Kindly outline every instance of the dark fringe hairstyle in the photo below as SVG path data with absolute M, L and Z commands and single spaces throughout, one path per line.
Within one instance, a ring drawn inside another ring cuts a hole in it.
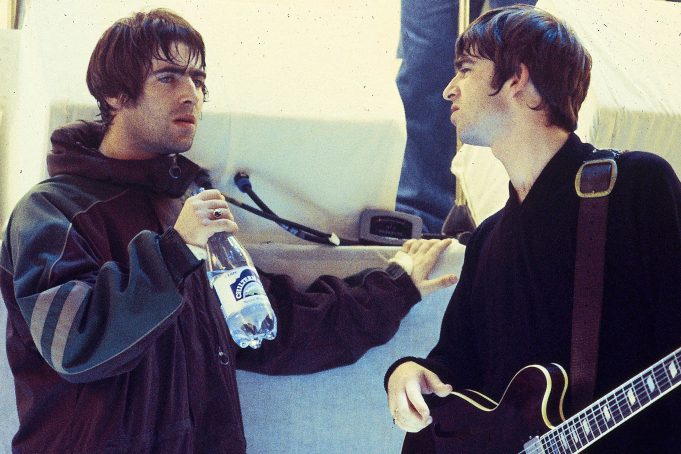
M 125 102 L 135 103 L 141 94 L 143 84 L 150 70 L 154 58 L 176 63 L 175 58 L 178 43 L 185 44 L 190 51 L 189 61 L 199 61 L 201 70 L 205 69 L 205 46 L 201 35 L 186 20 L 167 9 L 155 9 L 148 12 L 140 12 L 119 20 L 106 30 L 98 42 L 91 56 L 86 77 L 88 89 L 97 101 L 100 111 L 101 121 L 107 128 L 111 123 L 115 112 L 113 107 L 106 102 L 107 97 L 116 98 L 121 96 Z M 208 93 L 204 86 L 203 95 L 205 101 Z
M 570 28 L 562 21 L 540 9 L 525 5 L 516 5 L 509 7 L 490 10 L 472 22 L 456 43 L 456 57 L 460 58 L 466 55 L 488 59 L 494 63 L 494 74 L 491 87 L 498 93 L 505 82 L 519 71 L 521 62 L 526 65 L 533 83 L 542 98 L 542 103 L 531 108 L 538 110 L 548 107 L 549 124 L 558 126 L 572 133 L 577 127 L 578 111 L 586 95 L 590 81 L 591 57 Z

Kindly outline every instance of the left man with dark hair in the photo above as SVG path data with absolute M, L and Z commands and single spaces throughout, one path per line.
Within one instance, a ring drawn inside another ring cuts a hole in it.
M 215 188 L 196 193 L 199 187 L 211 188 L 207 172 L 179 154 L 191 148 L 205 94 L 205 51 L 201 35 L 182 18 L 166 10 L 155 10 L 120 20 L 104 33 L 93 52 L 86 81 L 101 110 L 101 123 L 83 122 L 56 130 L 52 136 L 53 151 L 48 157 L 49 179 L 35 186 L 18 204 L 10 220 L 0 254 L 0 284 L 8 313 L 7 344 L 9 361 L 14 375 L 20 426 L 12 442 L 15 452 L 68 453 L 95 452 L 244 453 L 246 449 L 235 376 L 236 367 L 266 373 L 307 373 L 354 362 L 370 347 L 384 343 L 396 332 L 401 319 L 425 292 L 456 282 L 454 275 L 428 280 L 429 271 L 449 241 L 419 241 L 405 246 L 404 251 L 413 260 L 410 275 L 394 263 L 385 270 L 369 270 L 345 280 L 322 276 L 305 292 L 296 291 L 289 276 L 260 274 L 279 321 L 279 337 L 256 350 L 239 350 L 231 339 L 203 265 L 188 246 L 202 247 L 213 233 L 237 231 L 223 196 Z

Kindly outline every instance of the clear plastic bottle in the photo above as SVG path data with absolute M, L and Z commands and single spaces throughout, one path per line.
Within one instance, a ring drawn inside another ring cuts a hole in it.
M 207 261 L 209 282 L 214 289 L 220 301 L 222 310 L 230 332 L 236 343 L 242 348 L 250 347 L 259 348 L 264 338 L 270 340 L 276 338 L 277 328 L 276 317 L 249 254 L 232 234 L 224 232 L 219 232 L 210 237 L 207 244 Z

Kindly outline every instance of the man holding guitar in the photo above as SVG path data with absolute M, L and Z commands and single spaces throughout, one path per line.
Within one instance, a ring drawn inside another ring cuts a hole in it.
M 389 409 L 396 425 L 408 432 L 402 452 L 445 452 L 577 452 L 589 447 L 590 452 L 625 453 L 679 452 L 681 448 L 681 392 L 670 392 L 681 380 L 680 353 L 665 357 L 681 346 L 681 183 L 668 163 L 656 155 L 643 152 L 611 153 L 613 166 L 608 201 L 600 317 L 593 399 L 598 401 L 583 412 L 572 395 L 574 390 L 559 383 L 570 372 L 579 200 L 575 187 L 576 174 L 584 162 L 594 159 L 594 147 L 575 136 L 578 110 L 587 93 L 592 58 L 571 30 L 561 21 L 542 10 L 521 5 L 489 11 L 473 22 L 456 43 L 456 75 L 442 93 L 452 104 L 450 117 L 464 143 L 489 147 L 510 176 L 509 198 L 504 208 L 480 224 L 469 241 L 461 277 L 442 322 L 440 339 L 427 358 L 401 358 L 386 372 Z M 550 441 L 533 445 L 527 441 L 558 425 L 564 417 L 577 413 L 567 430 L 552 435 Z M 532 410 L 543 427 L 520 424 Z M 604 434 L 660 398 L 623 428 Z M 457 411 L 454 399 L 467 404 L 471 411 Z

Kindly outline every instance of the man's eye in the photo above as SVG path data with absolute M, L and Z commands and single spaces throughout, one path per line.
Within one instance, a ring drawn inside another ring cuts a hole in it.
M 205 81 L 201 79 L 193 79 L 194 84 L 196 88 L 204 88 L 205 86 Z
M 175 77 L 172 75 L 163 75 L 158 77 L 158 80 L 163 83 L 171 83 L 174 81 Z

